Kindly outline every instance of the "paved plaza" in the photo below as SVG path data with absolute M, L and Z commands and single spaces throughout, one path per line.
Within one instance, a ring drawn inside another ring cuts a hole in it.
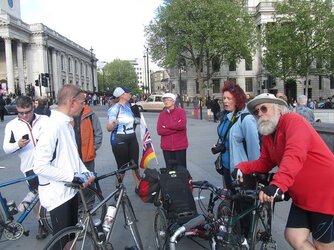
M 208 122 L 203 111 L 203 120 L 196 120 L 191 117 L 191 110 L 186 108 L 188 116 L 188 129 L 189 147 L 187 153 L 188 168 L 192 176 L 196 180 L 207 180 L 218 186 L 222 185 L 222 177 L 215 172 L 213 163 L 216 157 L 212 155 L 210 149 L 217 139 L 216 130 L 218 123 Z M 153 219 L 155 208 L 152 204 L 145 204 L 135 195 L 133 179 L 131 175 L 127 174 L 125 181 L 129 196 L 134 206 L 135 211 L 139 221 L 138 225 L 145 249 L 155 249 L 153 234 Z M 101 174 L 109 172 L 116 169 L 116 166 L 109 142 L 109 134 L 105 128 L 107 121 L 106 115 L 107 111 L 107 107 L 103 106 L 97 106 L 93 108 L 99 116 L 104 133 L 103 146 L 99 149 L 96 162 L 96 171 Z M 0 249 L 22 249 L 29 250 L 42 249 L 49 238 L 38 242 L 35 238 L 37 230 L 37 224 L 31 213 L 23 223 L 26 230 L 30 230 L 30 237 L 23 237 L 17 241 L 5 242 L 0 242 Z M 289 210 L 290 202 L 280 202 L 275 207 L 275 212 L 273 220 L 273 231 L 275 240 L 278 242 L 279 249 L 291 249 L 287 244 L 284 239 L 283 233 L 287 216 Z M 11 180 L 23 176 L 19 169 L 19 161 L 17 155 L 4 155 L 2 148 L 2 144 L 4 133 L 0 133 L 1 146 L 0 155 L 0 166 L 7 167 L 4 169 L 0 169 L 0 182 Z M 150 165 L 157 168 L 164 167 L 164 162 L 162 152 L 159 146 L 160 139 L 156 132 L 156 124 L 159 112 L 145 112 L 144 114 L 153 142 L 156 152 L 159 165 L 157 165 L 155 160 L 151 161 Z M 111 239 L 116 250 L 132 245 L 129 232 L 123 229 L 123 218 L 117 224 L 115 230 L 115 236 Z M 15 200 L 18 205 L 27 192 L 27 188 L 25 183 L 21 183 L 9 188 L 4 188 L 0 191 L 6 198 Z M 102 190 L 106 195 L 114 189 L 114 179 L 110 178 L 101 182 Z M 179 249 L 202 249 L 191 241 L 187 240 L 181 240 Z M 0 129 L 4 131 L 5 124 L 15 116 L 5 116 L 5 122 L 0 123 Z

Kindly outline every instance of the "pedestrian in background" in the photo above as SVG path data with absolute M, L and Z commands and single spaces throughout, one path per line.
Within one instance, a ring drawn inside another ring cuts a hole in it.
M 35 113 L 37 114 L 50 116 L 51 114 L 51 112 L 48 105 L 48 101 L 47 98 L 44 98 L 40 97 L 42 98 L 37 98 L 35 101 Z
M 200 102 L 198 97 L 196 96 L 195 96 L 192 103 L 193 105 L 193 115 L 194 119 L 198 119 L 199 109 Z
M 259 95 L 247 104 L 248 109 L 256 118 L 259 132 L 262 136 L 261 153 L 259 160 L 239 163 L 232 174 L 242 180 L 243 174 L 250 174 L 255 172 L 266 173 L 277 167 L 272 182 L 260 191 L 258 199 L 262 202 L 273 202 L 274 197 L 288 191 L 292 201 L 285 232 L 285 238 L 293 249 L 334 249 L 334 164 L 334 155 L 314 128 L 303 118 L 299 115 L 289 111 L 287 103 L 271 94 L 264 93 Z M 309 237 L 312 232 L 312 242 Z
M 218 122 L 219 120 L 219 116 L 218 118 L 220 111 L 221 113 L 221 108 L 219 103 L 219 99 L 217 98 L 216 98 L 212 101 L 212 105 L 211 110 L 213 114 L 213 120 L 214 122 Z
M 187 130 L 187 123 L 186 112 L 181 108 L 176 107 L 175 102 L 176 98 L 174 94 L 170 93 L 165 93 L 162 97 L 165 107 L 163 111 L 159 115 L 157 123 L 157 132 L 161 137 L 160 146 L 163 152 L 165 162 L 167 167 L 172 167 L 175 163 L 179 166 L 187 167 L 186 155 L 186 151 L 188 147 Z
M 210 96 L 208 96 L 206 101 L 205 104 L 207 108 L 208 121 L 214 120 L 213 119 L 212 104 L 213 104 L 211 99 Z
M 34 151 L 37 143 L 41 135 L 41 130 L 47 126 L 48 117 L 43 115 L 39 115 L 34 112 L 33 100 L 28 96 L 19 96 L 16 101 L 16 105 L 18 116 L 12 120 L 8 122 L 5 128 L 5 134 L 3 144 L 3 149 L 6 154 L 11 154 L 18 153 L 20 160 L 20 169 L 26 177 L 34 175 L 33 166 Z M 36 177 L 27 181 L 30 192 L 26 196 L 18 207 L 23 212 L 27 206 L 28 207 L 30 202 L 34 199 L 37 193 L 39 184 L 38 177 Z M 40 204 L 37 204 L 34 211 L 38 221 L 38 232 L 36 236 L 37 239 L 45 239 L 49 233 L 40 220 L 39 213 Z
M 79 184 L 86 187 L 94 181 L 94 173 L 89 172 L 80 158 L 76 143 L 74 130 L 71 124 L 74 116 L 78 116 L 84 107 L 85 101 L 85 94 L 77 85 L 67 84 L 62 86 L 58 93 L 58 105 L 56 109 L 52 110 L 50 118 L 47 125 L 43 127 L 41 134 L 34 153 L 34 165 L 33 169 L 39 178 L 39 192 L 41 204 L 50 212 L 53 232 L 55 234 L 64 228 L 77 225 L 78 220 L 78 190 L 64 185 L 64 182 L 71 182 Z
M 0 95 L 0 119 L 2 123 L 4 121 L 5 107 L 6 103 L 5 100 L 4 100 L 2 95 Z
M 307 98 L 305 95 L 301 95 L 297 97 L 297 106 L 295 112 L 303 116 L 306 120 L 312 124 L 315 122 L 315 119 L 313 110 L 307 107 Z
M 108 120 L 107 129 L 111 134 L 110 141 L 112 149 L 118 168 L 131 161 L 132 159 L 138 166 L 139 156 L 139 145 L 137 140 L 135 131 L 134 126 L 134 115 L 131 109 L 131 106 L 129 102 L 131 97 L 131 89 L 124 87 L 118 87 L 113 91 L 113 96 L 116 98 L 115 103 L 108 111 Z M 141 178 L 140 173 L 138 168 L 131 171 L 136 185 L 135 191 L 137 192 L 139 183 Z

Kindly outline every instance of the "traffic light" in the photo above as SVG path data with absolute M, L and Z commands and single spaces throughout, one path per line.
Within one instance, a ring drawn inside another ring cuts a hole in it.
M 35 80 L 35 86 L 39 86 L 39 80 Z
M 50 75 L 47 73 L 43 74 L 42 72 L 41 74 L 41 78 L 42 86 L 44 87 L 48 87 L 48 77 L 46 77 Z

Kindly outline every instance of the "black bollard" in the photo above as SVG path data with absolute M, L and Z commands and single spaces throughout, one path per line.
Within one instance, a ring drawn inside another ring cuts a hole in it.
M 199 109 L 200 107 L 200 118 L 202 121 L 202 97 L 200 97 L 199 107 L 200 105 Z

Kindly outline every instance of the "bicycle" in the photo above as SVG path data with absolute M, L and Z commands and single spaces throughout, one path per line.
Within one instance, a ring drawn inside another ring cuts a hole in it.
M 29 236 L 29 230 L 25 230 L 22 224 L 26 218 L 30 213 L 39 201 L 39 197 L 38 192 L 36 195 L 22 214 L 18 218 L 15 222 L 14 217 L 18 212 L 15 202 L 12 204 L 7 204 L 7 199 L 0 193 L 0 201 L 2 208 L 2 212 L 0 209 L 0 240 L 4 234 L 4 237 L 8 240 L 16 240 L 22 237 L 22 235 Z M 41 206 L 39 212 L 41 221 L 46 227 L 50 234 L 52 232 L 52 227 L 49 213 L 45 208 Z M 0 188 L 13 185 L 18 183 L 32 179 L 36 177 L 36 175 L 31 175 L 33 176 L 19 178 L 17 179 L 2 183 L 0 183 Z M 93 199 L 97 202 L 103 201 L 103 196 L 90 186 L 87 190 L 94 195 Z M 95 213 L 95 217 L 104 218 L 106 211 L 106 207 L 101 207 L 103 208 Z M 79 216 L 83 216 L 81 212 Z
M 83 202 L 85 217 L 79 221 L 79 223 L 75 226 L 68 227 L 60 231 L 55 235 L 51 239 L 44 248 L 45 250 L 52 249 L 62 249 L 66 245 L 67 249 L 113 249 L 112 245 L 109 241 L 113 233 L 114 226 L 121 207 L 122 207 L 125 223 L 129 228 L 136 247 L 140 250 L 144 250 L 136 223 L 137 220 L 130 200 L 126 193 L 126 189 L 123 183 L 122 178 L 123 172 L 136 168 L 138 166 L 132 161 L 120 167 L 118 170 L 96 178 L 99 179 L 104 178 L 107 176 L 116 176 L 118 183 L 117 189 L 110 194 L 99 204 L 93 208 L 88 208 L 86 203 Z M 101 228 L 101 221 L 93 220 L 92 216 L 99 208 L 107 203 L 107 202 L 114 197 L 116 201 L 116 210 L 113 222 L 110 226 L 109 232 L 105 233 Z M 81 185 L 70 183 L 66 183 L 65 185 L 73 188 L 77 188 L 83 201 L 85 201 Z
M 94 182 L 95 186 L 91 185 L 84 189 L 86 203 L 89 204 L 89 207 L 93 207 L 102 202 L 104 199 L 101 188 L 98 181 L 107 177 L 109 176 L 101 176 L 100 178 L 96 178 Z M 40 216 L 43 224 L 48 230 L 51 235 L 53 233 L 50 215 L 44 207 L 41 207 Z M 96 210 L 93 216 L 94 218 L 99 219 L 102 221 L 106 215 L 107 207 L 106 205 L 102 205 L 100 209 Z M 79 199 L 78 216 L 79 220 L 85 216 L 83 204 L 81 197 L 79 197 Z
M 198 206 L 202 213 L 196 216 L 183 225 L 179 225 L 177 222 L 167 219 L 166 211 L 162 206 L 160 201 L 154 203 L 158 207 L 154 219 L 154 231 L 156 247 L 160 250 L 169 249 L 175 249 L 177 243 L 182 237 L 186 237 L 197 243 L 201 248 L 208 249 L 196 239 L 196 237 L 208 241 L 211 249 L 216 249 L 217 241 L 216 235 L 220 232 L 222 221 L 218 218 L 215 217 L 214 209 L 217 202 L 225 199 L 225 196 L 229 191 L 215 186 L 207 181 L 191 181 L 192 186 L 194 189 L 198 189 L 198 196 L 197 200 Z M 210 193 L 208 204 L 206 206 L 201 199 L 203 190 L 208 190 Z
M 219 205 L 217 213 L 218 217 L 224 221 L 225 230 L 220 235 L 220 245 L 223 249 L 227 248 L 236 249 L 249 249 L 253 250 L 260 249 L 264 250 L 277 249 L 277 244 L 272 235 L 272 227 L 273 203 L 267 202 L 261 203 L 258 198 L 259 192 L 261 188 L 269 184 L 269 174 L 259 174 L 255 173 L 251 175 L 256 179 L 256 190 L 246 190 L 242 188 L 242 184 L 237 181 L 233 183 L 236 188 L 236 192 L 226 197 L 226 199 Z M 240 220 L 249 215 L 250 217 L 250 226 L 248 234 L 245 236 L 241 229 Z M 252 200 L 252 205 L 249 207 L 240 211 L 236 206 L 236 201 L 248 199 Z M 284 201 L 284 195 L 277 195 L 274 200 L 275 202 Z
M 231 190 L 221 189 L 206 181 L 192 181 L 193 187 L 202 190 L 210 190 L 210 196 L 207 209 L 204 209 L 203 204 L 200 200 L 200 191 L 198 196 L 199 206 L 202 210 L 203 214 L 192 219 L 185 224 L 181 225 L 169 225 L 164 212 L 160 210 L 157 211 L 154 222 L 154 228 L 156 241 L 158 249 L 166 249 L 175 250 L 177 242 L 183 237 L 187 237 L 193 239 L 193 237 L 198 237 L 209 241 L 211 250 L 220 249 L 277 249 L 276 243 L 272 237 L 271 231 L 272 209 L 271 204 L 267 203 L 260 203 L 258 199 L 258 192 L 263 185 L 264 175 L 254 175 L 257 180 L 256 190 L 244 190 L 240 188 L 236 190 L 236 194 L 232 194 Z M 248 237 L 244 237 L 240 225 L 240 220 L 247 215 L 251 215 L 251 225 Z M 252 206 L 247 209 L 237 213 L 234 202 L 246 198 L 250 198 L 253 202 Z M 218 200 L 222 201 L 219 205 L 215 217 L 214 212 L 214 205 Z M 283 197 L 279 197 L 275 200 L 283 200 Z M 160 227 L 157 226 L 161 223 Z

